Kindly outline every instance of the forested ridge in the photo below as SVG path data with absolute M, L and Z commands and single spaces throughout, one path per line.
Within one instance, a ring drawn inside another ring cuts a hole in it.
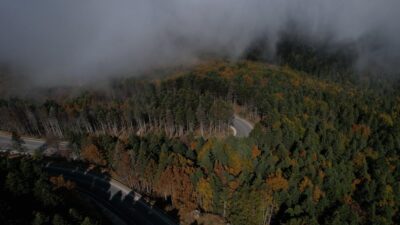
M 110 89 L 104 92 L 100 91 L 83 91 L 79 94 L 71 96 L 61 100 L 49 99 L 44 101 L 30 100 L 18 98 L 4 99 L 0 101 L 0 110 L 1 114 L 0 123 L 0 129 L 10 131 L 15 130 L 22 134 L 35 136 L 54 135 L 61 138 L 67 137 L 69 133 L 85 133 L 98 134 L 111 133 L 115 135 L 126 132 L 134 133 L 163 132 L 169 136 L 179 136 L 197 131 L 203 136 L 207 135 L 223 134 L 228 132 L 228 126 L 233 116 L 232 104 L 225 95 L 229 92 L 227 83 L 215 73 L 210 73 L 203 77 L 199 77 L 192 75 L 170 80 L 148 80 L 135 78 L 117 79 L 112 82 Z
M 396 90 L 367 88 L 361 84 L 317 77 L 287 68 L 245 61 L 236 63 L 218 62 L 208 63 L 173 73 L 169 78 L 157 79 L 134 78 L 115 80 L 108 91 L 86 91 L 79 95 L 42 102 L 24 99 L 2 99 L 0 105 L 0 129 L 36 136 L 53 135 L 69 140 L 72 146 L 82 159 L 108 168 L 120 180 L 144 194 L 163 198 L 178 210 L 182 224 L 194 223 L 193 210 L 200 209 L 203 217 L 197 218 L 197 223 L 203 223 L 203 218 L 229 222 L 234 225 L 289 224 L 399 224 L 400 186 L 400 98 Z M 230 136 L 228 127 L 232 119 L 236 106 L 257 122 L 249 138 L 237 138 Z

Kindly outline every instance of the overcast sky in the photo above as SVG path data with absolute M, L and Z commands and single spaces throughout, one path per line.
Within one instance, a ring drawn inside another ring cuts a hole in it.
M 357 42 L 366 37 L 374 37 L 381 44 L 372 46 L 363 46 L 360 52 L 368 58 L 377 58 L 381 61 L 398 63 L 400 47 L 400 0 L 394 0 L 112 0 L 0 0 L 0 62 L 9 63 L 25 71 L 39 83 L 59 83 L 78 79 L 87 80 L 95 77 L 135 70 L 141 70 L 162 65 L 174 65 L 195 61 L 200 53 L 221 53 L 234 59 L 238 58 L 254 39 L 267 35 L 272 52 L 281 31 L 285 29 L 289 20 L 295 21 L 308 36 L 317 40 L 329 35 L 332 42 Z

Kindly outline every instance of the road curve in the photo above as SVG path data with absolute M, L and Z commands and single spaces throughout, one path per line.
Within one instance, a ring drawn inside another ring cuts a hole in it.
M 234 129 L 234 136 L 239 137 L 248 137 L 250 133 L 253 129 L 253 125 L 248 121 L 235 114 L 234 117 L 232 124 L 232 126 Z
M 92 198 L 103 207 L 105 208 L 114 215 L 118 217 L 118 220 L 124 222 L 118 224 L 137 225 L 178 225 L 171 218 L 160 210 L 150 206 L 141 199 L 141 195 L 133 191 L 126 186 L 113 179 L 77 169 L 66 168 L 49 164 L 47 164 L 44 169 L 51 175 L 63 175 L 65 178 L 76 182 L 79 191 L 85 195 L 87 195 Z
M 94 174 L 84 172 L 76 169 L 74 170 L 48 165 L 44 168 L 51 174 L 56 175 L 62 175 L 66 178 L 75 181 L 82 193 L 87 195 L 90 193 L 89 197 L 94 199 L 98 203 L 102 203 L 102 207 L 104 207 L 113 214 L 117 216 L 119 220 L 124 222 L 120 224 L 145 225 L 178 225 L 172 219 L 160 210 L 153 208 L 141 199 L 139 194 L 136 193 L 124 185 L 114 180 L 108 178 L 100 177 Z M 232 123 L 232 127 L 234 131 L 234 136 L 239 137 L 248 137 L 254 126 L 251 123 L 235 114 Z M 45 140 L 39 139 L 27 138 L 23 137 L 24 142 L 23 146 L 28 154 L 32 154 L 34 150 L 40 148 L 45 144 Z M 11 150 L 11 135 L 1 132 L 0 135 L 0 150 Z M 67 146 L 68 142 L 61 142 L 61 146 Z
M 117 181 L 106 177 L 102 177 L 96 174 L 83 171 L 76 169 L 65 168 L 58 166 L 48 164 L 43 168 L 51 175 L 62 175 L 67 179 L 77 182 L 78 191 L 90 198 L 97 204 L 106 209 L 114 218 L 112 220 L 114 224 L 119 225 L 178 225 L 175 221 L 166 214 L 160 210 L 149 206 L 146 202 L 141 199 L 141 195 L 133 191 L 128 187 Z M 17 154 L 25 154 L 32 155 L 35 149 L 42 147 L 45 143 L 45 140 L 28 138 L 22 138 L 25 143 L 23 146 L 25 150 L 24 152 L 14 152 Z M 12 150 L 11 137 L 9 134 L 5 134 L 1 131 L 0 136 L 0 151 L 8 151 Z M 67 143 L 63 142 L 59 144 L 61 148 L 66 147 Z

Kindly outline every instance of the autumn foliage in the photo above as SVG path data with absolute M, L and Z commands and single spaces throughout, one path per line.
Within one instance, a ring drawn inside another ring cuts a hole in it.
M 98 148 L 93 144 L 89 144 L 82 149 L 81 153 L 81 157 L 89 162 L 94 163 L 100 165 L 105 165 L 106 163 Z
M 289 184 L 287 180 L 282 176 L 282 172 L 281 171 L 277 171 L 277 172 L 267 177 L 269 178 L 266 179 L 267 187 L 269 188 L 273 191 L 287 190 L 289 186 Z

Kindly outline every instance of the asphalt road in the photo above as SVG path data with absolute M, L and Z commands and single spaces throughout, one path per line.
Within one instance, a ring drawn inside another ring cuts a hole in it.
M 107 177 L 85 172 L 78 169 L 72 169 L 60 167 L 58 166 L 48 165 L 44 168 L 50 175 L 62 175 L 67 179 L 75 181 L 81 193 L 90 197 L 103 207 L 105 208 L 115 216 L 118 217 L 119 224 L 138 225 L 178 225 L 171 218 L 160 210 L 152 207 L 142 200 L 140 194 L 136 193 L 124 185 Z
M 253 129 L 253 125 L 251 123 L 235 114 L 234 117 L 232 126 L 234 129 L 234 136 L 241 137 L 247 137 Z
M 116 220 L 121 222 L 116 224 L 138 225 L 176 225 L 176 223 L 167 215 L 160 210 L 153 208 L 141 199 L 139 195 L 124 185 L 114 180 L 88 173 L 83 172 L 76 169 L 74 170 L 49 165 L 45 168 L 50 174 L 57 175 L 62 175 L 66 178 L 76 182 L 81 193 L 87 196 L 100 205 L 116 217 Z M 241 137 L 247 137 L 254 128 L 251 123 L 235 114 L 232 125 L 234 132 L 234 136 Z M 32 154 L 34 150 L 39 148 L 45 145 L 45 140 L 40 139 L 26 138 L 23 137 L 24 142 L 23 146 L 27 154 Z M 11 150 L 11 135 L 4 133 L 0 133 L 0 150 Z M 65 148 L 69 144 L 66 142 L 60 143 L 61 148 Z
M 24 138 L 22 138 L 25 143 L 22 145 L 26 150 L 31 151 L 40 147 L 45 143 L 45 141 L 40 139 Z M 12 146 L 11 141 L 11 136 L 6 134 L 0 134 L 0 149 L 11 149 Z
M 77 183 L 78 189 L 82 194 L 92 199 L 97 204 L 106 209 L 114 217 L 113 222 L 117 225 L 176 225 L 178 224 L 161 210 L 153 208 L 141 199 L 141 195 L 132 191 L 131 189 L 115 180 L 108 178 L 99 176 L 95 174 L 83 172 L 77 169 L 72 170 L 67 168 L 58 167 L 48 164 L 44 169 L 52 175 L 62 175 L 66 178 L 74 181 Z M 24 141 L 25 154 L 33 154 L 34 150 L 42 147 L 45 143 L 45 141 L 40 139 L 22 138 Z M 0 133 L 0 150 L 12 150 L 11 135 L 4 133 Z M 62 149 L 67 146 L 67 142 L 63 142 L 60 144 Z
M 20 138 L 24 141 L 24 145 L 22 143 L 23 151 L 29 154 L 32 154 L 36 149 L 43 148 L 44 151 L 49 150 L 49 151 L 47 152 L 52 151 L 55 149 L 48 148 L 45 145 L 46 141 L 43 139 L 30 138 L 26 137 L 22 137 Z M 12 150 L 12 146 L 11 135 L 7 133 L 1 131 L 0 136 L 0 150 Z M 67 149 L 68 143 L 69 142 L 60 142 L 59 145 L 59 150 L 63 150 Z

